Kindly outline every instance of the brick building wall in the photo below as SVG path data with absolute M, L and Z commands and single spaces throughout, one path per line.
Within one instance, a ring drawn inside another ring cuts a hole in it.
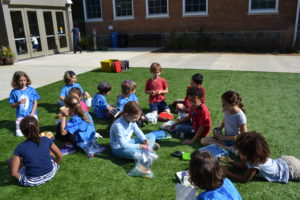
M 279 0 L 278 14 L 248 14 L 248 8 L 249 4 L 248 0 L 208 0 L 208 16 L 183 16 L 182 0 L 169 0 L 169 16 L 164 18 L 146 18 L 146 0 L 133 0 L 134 8 L 133 7 L 134 18 L 126 20 L 115 20 L 113 14 L 113 5 L 111 0 L 102 0 L 103 21 L 99 22 L 86 22 L 86 32 L 91 33 L 93 29 L 96 29 L 97 35 L 102 37 L 102 40 L 108 36 L 112 31 L 130 35 L 137 34 L 163 33 L 167 37 L 167 33 L 174 32 L 180 33 L 185 32 L 198 32 L 201 27 L 212 36 L 212 40 L 227 41 L 233 39 L 241 38 L 241 40 L 248 40 L 250 35 L 250 39 L 255 41 L 259 38 L 273 38 L 274 41 L 278 41 L 276 45 L 280 45 L 280 40 L 284 38 L 289 38 L 289 35 L 292 34 L 295 21 L 297 2 L 296 0 Z M 109 30 L 107 26 L 113 26 L 113 30 Z

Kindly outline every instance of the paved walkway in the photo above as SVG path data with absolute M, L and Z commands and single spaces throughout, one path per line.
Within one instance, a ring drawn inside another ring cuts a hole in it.
M 33 82 L 32 87 L 37 88 L 62 79 L 64 72 L 68 70 L 73 70 L 78 74 L 86 72 L 96 68 L 100 67 L 99 61 L 112 58 L 121 59 L 128 59 L 130 63 L 130 67 L 149 67 L 152 62 L 158 62 L 165 68 L 181 68 L 198 69 L 221 70 L 232 70 L 255 71 L 278 72 L 300 73 L 300 56 L 296 55 L 270 55 L 252 54 L 208 53 L 151 53 L 155 48 L 128 48 L 124 49 L 114 49 L 109 51 L 93 52 L 84 52 L 81 54 L 73 54 L 72 52 L 61 54 L 20 61 L 11 66 L 0 66 L 0 100 L 8 97 L 11 90 L 10 82 L 15 71 L 25 71 L 29 75 Z

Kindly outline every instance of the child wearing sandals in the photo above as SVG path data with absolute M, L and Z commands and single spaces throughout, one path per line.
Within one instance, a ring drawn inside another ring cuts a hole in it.
M 62 158 L 62 155 L 58 147 L 54 144 L 52 140 L 47 137 L 40 137 L 39 126 L 38 122 L 36 118 L 31 116 L 27 116 L 20 122 L 20 127 L 22 132 L 27 139 L 27 140 L 18 145 L 14 152 L 14 154 L 10 161 L 11 175 L 18 180 L 20 185 L 25 186 L 37 186 L 46 182 L 50 180 L 54 177 L 56 173 L 59 168 L 59 164 Z
M 192 185 L 204 190 L 206 190 L 197 196 L 197 200 L 209 200 L 213 199 L 240 200 L 242 199 L 238 191 L 235 187 L 233 183 L 227 178 L 225 178 L 225 175 L 220 167 L 218 162 L 215 157 L 210 154 L 209 152 L 205 152 L 201 153 L 197 150 L 191 154 L 190 168 L 189 172 L 190 174 L 190 178 Z
M 110 132 L 110 144 L 112 151 L 115 156 L 127 159 L 135 160 L 134 155 L 142 150 L 146 150 L 158 148 L 158 144 L 155 143 L 155 139 L 156 139 L 154 135 L 150 133 L 145 135 L 137 125 L 136 122 L 140 117 L 142 113 L 141 109 L 137 102 L 131 101 L 124 105 L 123 115 L 114 122 L 111 127 Z M 131 138 L 133 131 L 136 134 L 137 138 Z
M 224 120 L 220 127 L 214 129 L 213 133 L 213 137 L 207 137 L 201 139 L 201 144 L 204 146 L 212 144 L 215 144 L 224 149 L 232 152 L 236 153 L 234 146 L 235 140 L 238 134 L 242 133 L 247 132 L 246 118 L 245 111 L 242 101 L 242 99 L 238 93 L 234 91 L 230 90 L 222 94 L 221 98 L 224 115 Z M 223 127 L 225 130 L 225 135 L 222 135 L 222 131 Z
M 16 71 L 13 76 L 11 84 L 14 89 L 11 92 L 9 98 L 9 102 L 13 108 L 16 108 L 16 136 L 23 136 L 19 126 L 22 119 L 27 116 L 33 116 L 37 119 L 37 101 L 40 97 L 39 95 L 34 88 L 30 87 L 31 83 L 31 81 L 29 77 L 25 72 L 21 71 Z
M 238 135 L 235 145 L 239 155 L 241 162 L 230 161 L 229 164 L 238 169 L 246 170 L 244 174 L 238 174 L 231 172 L 228 168 L 224 166 L 223 168 L 227 177 L 231 178 L 240 182 L 245 183 L 251 180 L 255 176 L 266 179 L 267 181 L 272 182 L 288 183 L 288 181 L 300 181 L 300 159 L 293 156 L 283 156 L 277 159 L 270 159 L 270 149 L 268 144 L 265 139 L 260 133 L 254 132 L 247 132 L 242 134 Z

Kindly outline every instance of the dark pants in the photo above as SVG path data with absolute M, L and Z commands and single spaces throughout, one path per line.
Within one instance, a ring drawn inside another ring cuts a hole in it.
M 55 138 L 63 142 L 64 143 L 70 143 L 74 145 L 76 145 L 76 134 L 72 134 L 68 133 L 66 135 L 62 135 L 61 132 L 61 123 L 58 123 L 56 129 L 56 134 Z
M 73 42 L 74 52 L 75 53 L 78 51 L 80 51 L 81 53 L 82 49 L 80 46 L 79 39 L 73 38 Z

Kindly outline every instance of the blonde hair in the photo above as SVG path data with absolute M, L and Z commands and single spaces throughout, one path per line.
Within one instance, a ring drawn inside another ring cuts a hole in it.
M 155 63 L 155 62 L 151 64 L 150 68 L 150 72 L 153 73 L 157 71 L 160 71 L 161 73 L 162 69 L 162 68 L 160 64 L 159 63 Z
M 65 103 L 66 105 L 72 112 L 80 117 L 84 120 L 89 123 L 91 123 L 88 117 L 83 110 L 80 103 L 80 99 L 77 97 L 73 95 L 68 95 L 65 99 Z
M 26 86 L 31 85 L 31 79 L 29 77 L 25 72 L 21 71 L 16 71 L 13 76 L 11 83 L 11 86 L 14 88 L 19 88 L 19 84 L 18 83 L 19 80 L 23 75 L 26 79 Z

